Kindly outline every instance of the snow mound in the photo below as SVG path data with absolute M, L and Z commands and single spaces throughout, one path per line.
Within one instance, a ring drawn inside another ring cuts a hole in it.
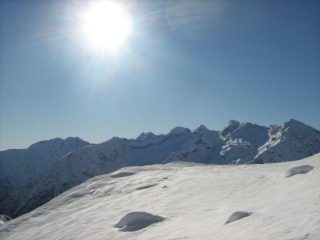
M 225 224 L 227 224 L 241 219 L 249 216 L 253 213 L 250 212 L 242 211 L 237 211 L 233 213 L 228 219 Z
M 120 219 L 120 220 L 115 226 L 117 229 L 118 227 L 120 231 L 136 231 L 144 228 L 152 224 L 163 221 L 165 218 L 160 216 L 151 214 L 146 212 L 130 212 Z
M 110 176 L 110 177 L 115 178 L 117 178 L 129 176 L 136 174 L 135 172 L 119 172 L 115 173 L 111 175 Z
M 303 174 L 307 173 L 313 169 L 314 167 L 310 165 L 302 165 L 300 166 L 292 167 L 287 170 L 285 174 L 286 179 L 288 177 L 289 177 L 293 176 L 297 174 Z

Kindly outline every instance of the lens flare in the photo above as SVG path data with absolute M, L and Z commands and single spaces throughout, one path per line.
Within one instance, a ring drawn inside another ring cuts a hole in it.
M 81 14 L 81 32 L 87 42 L 89 48 L 98 51 L 106 51 L 115 52 L 121 47 L 132 31 L 132 21 L 129 14 L 124 7 L 118 3 L 110 1 L 96 1 L 89 4 L 85 10 Z

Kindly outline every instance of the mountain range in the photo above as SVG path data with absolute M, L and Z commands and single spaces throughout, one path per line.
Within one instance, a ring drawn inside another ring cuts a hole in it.
M 65 139 L 57 138 L 36 143 L 25 149 L 17 149 L 0 151 L 0 214 L 16 217 L 28 212 L 41 205 L 63 192 L 95 176 L 112 172 L 122 167 L 148 165 L 181 161 L 211 164 L 259 164 L 298 160 L 320 152 L 320 135 L 319 131 L 296 120 L 291 119 L 281 126 L 274 125 L 267 127 L 246 122 L 242 123 L 232 120 L 220 131 L 209 130 L 203 125 L 192 131 L 188 128 L 176 127 L 167 134 L 156 135 L 150 132 L 140 134 L 136 139 L 130 139 L 114 137 L 107 141 L 99 144 L 91 144 L 79 138 L 70 137 Z

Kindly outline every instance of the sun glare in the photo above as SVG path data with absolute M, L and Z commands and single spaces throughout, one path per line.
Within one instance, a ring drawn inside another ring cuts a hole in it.
M 82 34 L 86 40 L 89 48 L 98 51 L 104 51 L 115 52 L 121 47 L 132 31 L 132 21 L 128 13 L 124 7 L 118 3 L 114 1 L 101 1 L 90 2 L 86 9 L 82 12 L 81 17 L 81 30 Z

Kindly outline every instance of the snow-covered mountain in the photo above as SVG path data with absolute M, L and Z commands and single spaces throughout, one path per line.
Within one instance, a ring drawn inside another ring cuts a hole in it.
M 78 138 L 74 138 L 70 137 L 65 139 L 57 138 L 50 140 L 38 142 L 25 149 L 15 149 L 3 151 L 0 152 L 0 213 L 8 213 L 8 215 L 15 216 L 22 214 L 30 209 L 23 210 L 23 206 L 25 203 L 24 194 L 29 195 L 28 192 L 33 190 L 35 186 L 39 185 L 39 180 L 43 178 L 44 180 L 57 164 L 57 160 L 69 153 L 84 146 L 90 144 Z M 50 198 L 43 201 L 44 203 L 52 198 Z M 38 207 L 40 203 L 32 207 Z
M 63 193 L 46 204 L 24 215 L 3 224 L 0 228 L 0 240 L 7 240 L 44 239 L 49 240 L 63 239 L 68 240 L 79 239 L 102 240 L 108 239 L 117 240 L 137 239 L 142 240 L 152 239 L 173 240 L 183 239 L 196 240 L 226 240 L 284 240 L 316 240 L 320 239 L 320 209 L 319 205 L 320 181 L 320 153 L 300 161 L 258 165 L 213 165 L 182 162 L 148 166 L 130 167 L 119 170 L 115 173 L 97 176 Z
M 111 172 L 122 167 L 164 163 L 180 161 L 220 164 L 259 163 L 297 160 L 320 152 L 320 132 L 295 120 L 291 120 L 282 126 L 275 126 L 265 127 L 250 123 L 241 123 L 233 120 L 221 131 L 213 131 L 201 126 L 192 131 L 182 127 L 176 127 L 167 134 L 157 135 L 150 133 L 143 133 L 135 139 L 128 139 L 115 137 L 101 144 L 90 144 L 77 138 L 63 141 L 56 139 L 35 144 L 25 150 L 11 150 L 0 152 L 0 186 L 2 190 L 0 196 L 0 213 L 15 217 L 31 210 L 63 192 L 95 176 Z
M 315 152 L 319 152 L 319 147 L 320 143 L 319 132 L 312 128 L 298 121 L 292 119 L 281 127 L 277 126 L 270 126 L 268 133 L 268 141 L 264 143 L 260 148 L 259 146 L 258 152 L 254 159 L 254 163 L 258 163 L 279 162 L 285 159 L 289 160 L 302 158 L 306 156 L 314 154 Z

